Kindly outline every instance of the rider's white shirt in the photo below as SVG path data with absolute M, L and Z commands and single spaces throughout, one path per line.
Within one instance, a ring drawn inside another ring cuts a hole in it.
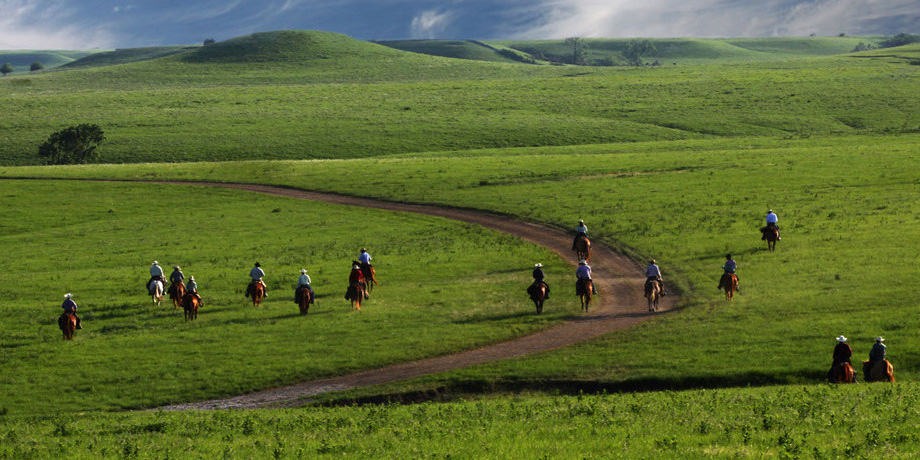
M 153 265 L 150 269 L 150 273 L 151 277 L 154 277 L 163 276 L 163 271 L 161 267 L 157 265 Z

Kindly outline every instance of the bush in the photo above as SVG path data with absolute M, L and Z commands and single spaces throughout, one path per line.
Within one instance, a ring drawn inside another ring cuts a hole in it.
M 875 48 L 874 44 L 864 42 L 860 42 L 851 52 L 858 52 L 870 50 Z
M 97 160 L 99 155 L 95 148 L 105 140 L 104 132 L 98 125 L 82 124 L 77 126 L 73 126 L 52 134 L 39 148 L 39 156 L 43 158 L 45 163 L 57 165 L 70 164 L 83 164 Z
M 30 71 L 37 71 L 42 70 L 44 69 L 44 65 L 40 62 L 36 62 L 38 61 L 32 63 L 30 67 Z
M 907 44 L 916 43 L 920 42 L 920 35 L 914 35 L 905 33 L 901 33 L 894 36 L 889 37 L 885 40 L 880 43 L 881 48 L 886 48 L 907 45 Z
M 217 42 L 216 41 L 214 38 L 207 38 L 203 41 L 203 45 L 206 46 L 208 46 L 213 44 Z
M 0 73 L 1 73 L 5 76 L 8 74 L 13 72 L 14 70 L 12 66 L 8 61 L 0 66 Z

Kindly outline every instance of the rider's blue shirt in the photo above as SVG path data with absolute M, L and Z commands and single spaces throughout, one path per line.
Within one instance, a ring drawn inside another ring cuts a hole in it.
M 777 215 L 773 213 L 769 213 L 766 217 L 766 223 L 777 223 L 778 219 Z
M 66 299 L 62 304 L 62 308 L 63 308 L 65 313 L 71 313 L 77 309 L 77 306 L 75 302 L 71 299 Z
M 361 253 L 358 258 L 358 261 L 362 263 L 363 264 L 369 264 L 372 259 L 369 253 L 365 252 L 366 253 Z
M 730 259 L 722 267 L 725 272 L 730 273 L 734 273 L 736 270 L 737 265 L 735 261 Z
M 261 280 L 265 275 L 264 271 L 260 268 L 258 267 L 254 267 L 250 272 L 250 277 L 254 280 Z
M 580 265 L 576 271 L 576 275 L 578 279 L 591 279 L 591 268 L 587 265 Z

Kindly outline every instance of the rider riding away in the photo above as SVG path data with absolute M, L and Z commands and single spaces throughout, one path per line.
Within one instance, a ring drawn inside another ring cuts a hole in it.
M 173 289 L 180 284 L 182 284 L 184 280 L 184 275 L 181 270 L 180 266 L 174 266 L 174 270 L 169 277 L 170 284 L 170 294 L 173 295 Z
M 872 365 L 879 361 L 882 361 L 886 359 L 887 351 L 887 347 L 882 343 L 886 340 L 880 336 L 876 338 L 876 342 L 873 346 L 870 352 L 869 356 L 869 360 Z
M 366 280 L 360 266 L 358 265 L 354 265 L 349 276 L 349 283 L 359 285 L 361 289 L 364 293 L 364 298 L 366 301 L 369 297 L 367 293 Z M 348 298 L 347 292 L 345 297 Z
M 778 218 L 771 208 L 768 212 L 766 216 L 766 227 L 761 229 L 762 233 L 762 240 L 766 240 L 766 233 L 768 229 L 775 228 L 777 229 L 777 240 L 781 239 L 779 236 L 779 230 L 776 224 L 777 224 Z
M 145 290 L 149 290 L 151 282 L 158 280 L 162 282 L 165 287 L 166 281 L 162 268 L 159 266 L 158 261 L 154 261 L 150 269 L 150 275 L 151 277 L 148 281 L 145 286 Z
M 852 348 L 846 343 L 847 338 L 842 335 L 836 338 L 837 344 L 834 349 L 833 354 L 833 361 L 831 369 L 828 373 L 828 380 L 833 383 L 835 381 L 834 376 L 834 372 L 836 368 L 844 363 L 850 363 L 852 355 Z
M 301 289 L 306 288 L 311 294 L 311 299 L 310 304 L 314 303 L 315 299 L 315 293 L 311 285 L 311 278 L 307 274 L 307 270 L 302 268 L 301 274 L 298 280 L 297 286 L 295 289 L 295 303 L 299 304 L 300 302 Z
M 591 267 L 588 265 L 586 260 L 579 260 L 579 266 L 576 271 L 577 283 L 584 283 L 588 281 L 592 281 L 592 293 L 596 295 L 597 293 L 596 287 L 593 282 L 591 274 Z
M 652 281 L 657 283 L 662 296 L 666 295 L 663 288 L 663 280 L 660 269 L 657 265 L 657 263 L 654 259 L 650 261 L 650 265 L 646 268 L 647 282 Z
M 82 322 L 80 318 L 76 313 L 77 309 L 77 305 L 72 299 L 72 294 L 68 293 L 64 295 L 65 299 L 62 305 L 65 314 L 73 314 L 76 319 L 76 329 L 82 329 Z
M 583 220 L 578 220 L 578 226 L 575 230 L 576 235 L 573 241 L 572 250 L 576 250 L 576 245 L 577 241 L 581 238 L 588 239 L 587 232 L 587 228 Z
M 193 296 L 198 300 L 199 306 L 203 306 L 203 302 L 197 290 L 197 284 L 195 280 L 194 276 L 190 276 L 188 281 L 186 285 L 186 295 Z
M 261 267 L 260 263 L 256 262 L 254 268 L 250 272 L 249 276 L 251 277 L 252 281 L 247 288 L 246 297 L 250 296 L 252 292 L 252 289 L 257 283 L 262 285 L 263 289 L 263 296 L 268 298 L 267 291 L 267 286 L 262 279 L 265 275 L 264 271 L 259 267 Z
M 537 263 L 532 273 L 534 280 L 531 286 L 528 287 L 527 291 L 529 295 L 533 296 L 533 292 L 542 284 L 546 289 L 545 299 L 549 299 L 550 295 L 550 288 L 548 284 L 544 281 L 545 276 L 542 267 L 542 263 Z
M 361 264 L 363 266 L 369 266 L 372 259 L 370 255 L 367 251 L 366 248 L 362 248 L 359 255 L 358 260 Z
M 722 267 L 724 272 L 722 276 L 728 275 L 734 275 L 737 268 L 737 263 L 732 258 L 731 254 L 727 254 L 725 263 Z M 723 285 L 720 279 L 719 289 L 721 289 Z

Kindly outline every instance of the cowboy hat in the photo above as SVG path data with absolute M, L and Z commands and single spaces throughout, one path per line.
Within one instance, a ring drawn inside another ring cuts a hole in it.
M 302 269 L 301 272 L 302 274 L 306 274 L 307 270 L 306 269 Z
M 587 263 L 586 260 L 580 260 L 579 259 L 578 264 L 585 264 Z
M 543 267 L 542 263 L 537 263 L 536 262 L 535 267 L 539 268 L 542 268 Z
M 189 279 L 190 281 L 194 281 L 195 280 L 194 276 L 190 276 Z
M 68 293 L 63 296 L 68 299 L 72 298 L 72 294 L 70 293 Z
M 180 266 L 176 265 L 175 267 L 174 265 L 174 269 L 179 270 L 181 269 Z
M 841 335 L 842 336 L 836 337 L 836 339 L 837 341 L 842 343 L 847 341 L 847 338 L 845 336 Z
M 882 337 L 880 336 L 876 338 L 876 341 L 879 342 L 883 342 L 886 340 Z
M 152 264 L 153 265 L 158 265 L 158 261 L 155 260 Z

